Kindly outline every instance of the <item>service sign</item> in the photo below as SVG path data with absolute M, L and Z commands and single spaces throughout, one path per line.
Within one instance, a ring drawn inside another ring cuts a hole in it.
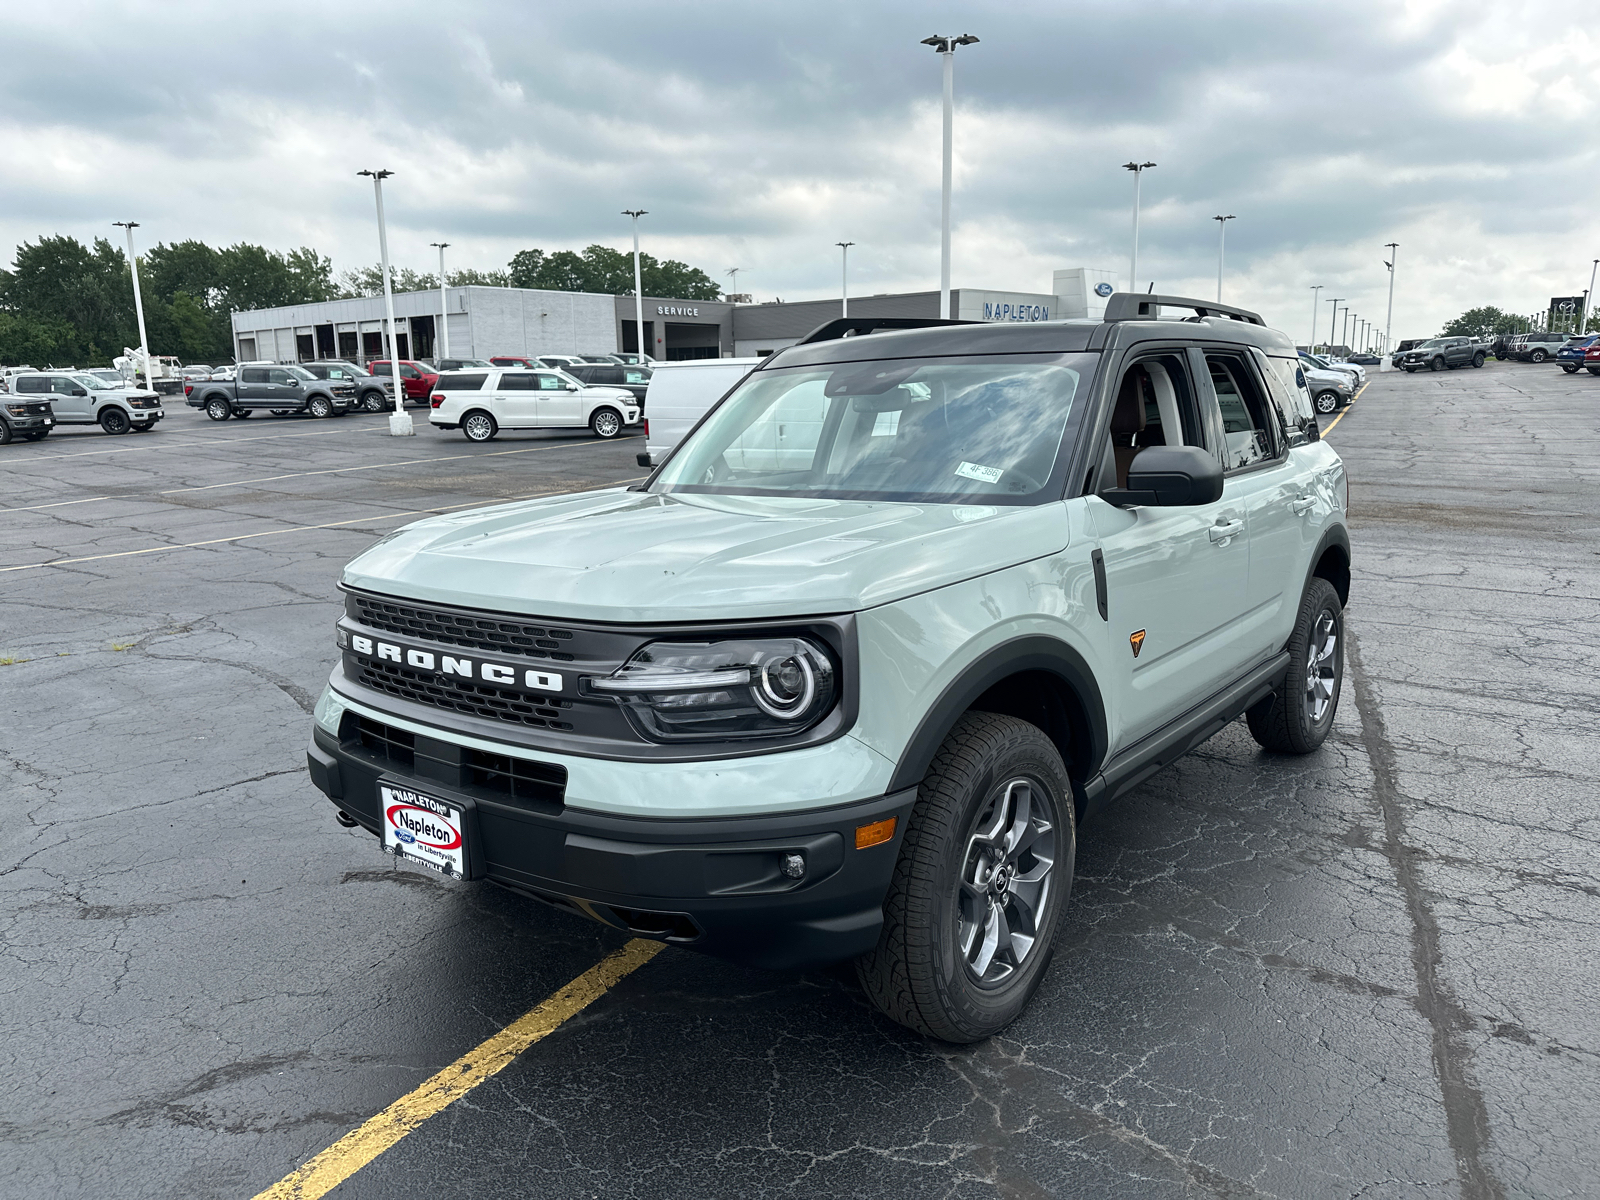
M 379 783 L 383 851 L 447 875 L 462 878 L 465 874 L 465 850 L 463 834 L 463 814 L 460 808 L 410 789 Z

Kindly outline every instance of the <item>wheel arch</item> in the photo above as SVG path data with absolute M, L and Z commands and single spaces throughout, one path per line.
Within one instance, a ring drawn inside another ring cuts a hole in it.
M 946 688 L 923 716 L 899 758 L 888 790 L 912 788 L 921 782 L 944 740 L 963 714 L 974 709 L 1015 716 L 1041 727 L 1057 746 L 1077 787 L 1099 770 L 1108 749 L 1107 719 L 1099 686 L 1086 660 L 1071 646 L 1053 637 L 1033 634 L 1002 643 L 965 668 Z
M 1312 558 L 1305 582 L 1307 586 L 1312 578 L 1322 578 L 1327 580 L 1339 594 L 1341 605 L 1348 605 L 1351 581 L 1350 558 L 1350 544 L 1347 531 L 1343 525 L 1335 524 L 1325 531 Z

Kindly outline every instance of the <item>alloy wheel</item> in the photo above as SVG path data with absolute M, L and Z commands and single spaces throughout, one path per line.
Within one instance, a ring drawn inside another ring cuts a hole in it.
M 1049 795 L 1038 783 L 1026 778 L 1014 778 L 995 788 L 967 841 L 957 899 L 957 946 L 969 975 L 981 988 L 999 987 L 1024 966 L 1039 937 L 1038 923 L 1049 901 L 1056 856 L 1056 816 Z
M 1325 609 L 1316 618 L 1308 644 L 1304 703 L 1308 720 L 1314 727 L 1323 721 L 1333 700 L 1336 683 L 1336 656 L 1338 648 L 1338 632 L 1334 614 Z
M 469 415 L 462 423 L 463 432 L 469 440 L 477 442 L 486 442 L 494 436 L 495 430 L 495 422 L 486 414 L 479 412 Z
M 595 414 L 592 423 L 593 432 L 599 437 L 607 439 L 614 437 L 620 431 L 621 425 L 620 418 L 613 412 L 609 410 L 603 410 Z

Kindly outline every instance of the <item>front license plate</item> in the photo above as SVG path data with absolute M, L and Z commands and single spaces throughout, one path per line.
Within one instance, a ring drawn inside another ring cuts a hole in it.
M 383 848 L 385 852 L 456 878 L 466 878 L 465 821 L 463 809 L 459 806 L 406 788 L 379 783 Z

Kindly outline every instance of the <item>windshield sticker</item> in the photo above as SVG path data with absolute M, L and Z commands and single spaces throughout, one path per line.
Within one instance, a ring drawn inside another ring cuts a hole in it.
M 1001 469 L 975 464 L 963 461 L 954 471 L 955 475 L 977 481 L 992 484 L 998 482 L 1005 472 Z

